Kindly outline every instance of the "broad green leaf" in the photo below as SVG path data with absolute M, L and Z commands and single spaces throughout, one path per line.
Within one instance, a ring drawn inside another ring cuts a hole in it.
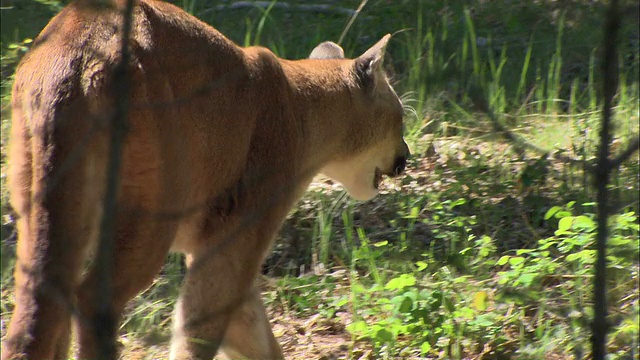
M 392 342 L 394 339 L 394 337 L 392 333 L 384 328 L 380 328 L 376 333 L 375 337 L 380 340 L 384 342 Z
M 400 313 L 404 313 L 404 314 L 408 313 L 412 310 L 413 306 L 413 300 L 409 297 L 404 297 L 404 298 L 398 310 Z
M 418 261 L 414 264 L 417 266 L 417 271 L 421 271 L 427 268 L 428 264 L 426 262 L 422 261 Z
M 426 342 L 424 342 L 421 346 L 421 351 L 422 355 L 425 355 L 430 352 L 431 348 L 431 347 L 430 343 Z
M 431 299 L 431 291 L 427 289 L 422 289 L 418 294 L 418 299 Z
M 558 224 L 558 231 L 566 231 L 570 229 L 572 225 L 573 221 L 574 218 L 572 216 L 561 218 Z
M 535 251 L 534 249 L 520 249 L 516 251 L 516 255 L 520 256 L 519 255 L 531 253 Z
M 593 230 L 596 228 L 596 224 L 593 220 L 586 216 L 582 215 L 578 216 L 576 216 L 573 221 L 573 227 L 577 229 Z
M 541 243 L 541 245 L 537 248 L 540 250 L 545 250 L 554 245 L 556 245 L 556 242 L 554 241 L 549 241 L 545 243 Z
M 346 328 L 349 332 L 357 335 L 364 334 L 368 333 L 369 327 L 365 321 L 359 320 L 347 325 Z
M 457 206 L 462 205 L 466 203 L 466 200 L 462 198 L 457 200 L 452 203 L 450 208 L 452 209 Z
M 524 257 L 513 257 L 509 259 L 509 263 L 511 266 L 515 266 L 519 265 L 525 261 Z
M 562 208 L 558 206 L 553 206 L 546 212 L 544 216 L 544 220 L 547 220 L 554 216 L 555 214 L 561 210 L 562 210 Z
M 509 260 L 510 256 L 508 255 L 503 255 L 496 263 L 496 265 L 501 266 L 506 264 Z
M 559 219 L 572 216 L 572 213 L 568 211 L 564 210 L 557 212 L 554 216 L 554 218 Z
M 526 286 L 530 285 L 536 277 L 536 274 L 530 273 L 523 273 L 518 279 L 518 281 L 522 284 Z
M 486 327 L 493 325 L 495 323 L 489 318 L 489 314 L 484 314 L 486 315 L 481 315 L 476 318 L 476 319 L 472 321 L 472 323 L 479 326 Z
M 596 251 L 594 250 L 583 250 L 576 253 L 575 253 L 567 255 L 566 260 L 572 262 L 578 260 L 580 260 L 580 262 L 590 264 L 595 262 L 596 258 Z
M 389 290 L 393 290 L 400 289 L 410 286 L 412 286 L 416 284 L 416 279 L 413 275 L 407 274 L 403 274 L 393 279 L 392 279 L 385 285 L 385 289 Z

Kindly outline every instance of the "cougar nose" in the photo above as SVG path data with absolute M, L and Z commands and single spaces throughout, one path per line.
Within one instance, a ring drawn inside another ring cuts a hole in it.
M 405 156 L 400 156 L 395 159 L 394 166 L 394 176 L 396 176 L 400 175 L 404 172 L 406 165 L 407 160 Z
M 409 148 L 406 143 L 406 142 L 403 141 L 403 148 L 402 155 L 396 157 L 394 164 L 394 176 L 396 176 L 401 175 L 404 171 L 406 166 L 407 158 L 411 155 L 410 152 Z

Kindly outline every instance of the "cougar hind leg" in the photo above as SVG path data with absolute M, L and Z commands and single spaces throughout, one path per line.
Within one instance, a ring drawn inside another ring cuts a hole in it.
M 35 110 L 28 122 L 23 116 L 18 101 L 14 105 L 10 152 L 10 184 L 11 202 L 17 216 L 18 236 L 17 257 L 15 271 L 15 307 L 2 352 L 2 359 L 67 359 L 70 334 L 70 318 L 76 307 L 75 294 L 91 242 L 93 220 L 98 218 L 97 208 L 91 195 L 87 195 L 91 181 L 85 177 L 88 156 L 77 156 L 79 137 L 57 136 L 72 127 L 83 124 L 73 129 L 76 134 L 85 134 L 87 121 L 69 117 L 58 117 L 55 124 L 41 111 Z

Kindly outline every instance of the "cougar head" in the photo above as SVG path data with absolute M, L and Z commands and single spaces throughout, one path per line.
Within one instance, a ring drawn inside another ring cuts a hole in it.
M 367 200 L 377 195 L 383 176 L 395 177 L 403 173 L 410 152 L 403 138 L 403 106 L 398 96 L 390 84 L 382 67 L 386 47 L 391 35 L 386 35 L 363 54 L 351 61 L 350 82 L 352 86 L 350 90 L 353 107 L 350 114 L 350 133 L 339 154 L 322 168 L 321 173 L 342 184 L 350 195 L 357 200 Z M 326 42 L 317 46 L 312 52 L 310 58 L 321 59 L 333 59 L 344 58 L 341 46 L 331 42 Z

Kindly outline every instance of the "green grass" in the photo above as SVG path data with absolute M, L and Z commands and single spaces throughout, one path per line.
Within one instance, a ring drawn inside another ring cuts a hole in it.
M 581 359 L 590 355 L 589 323 L 593 315 L 591 295 L 594 254 L 594 188 L 583 163 L 594 160 L 600 118 L 602 78 L 599 68 L 605 1 L 537 2 L 388 1 L 370 0 L 353 23 L 342 44 L 348 57 L 359 54 L 385 33 L 396 33 L 388 47 L 387 69 L 406 107 L 406 136 L 413 153 L 406 177 L 388 184 L 388 190 L 372 201 L 358 204 L 325 182 L 318 182 L 291 213 L 264 267 L 264 294 L 275 331 L 289 358 L 388 358 Z M 607 347 L 613 359 L 637 359 L 640 306 L 638 296 L 638 155 L 614 172 L 611 188 L 616 207 L 609 244 L 609 304 L 611 328 Z M 216 7 L 224 2 L 175 1 L 240 44 L 261 44 L 288 58 L 304 58 L 318 42 L 338 39 L 351 17 L 338 12 L 317 13 L 279 7 L 220 10 Z M 4 184 L 6 132 L 9 126 L 9 83 L 17 60 L 44 23 L 59 7 L 57 2 L 29 0 L 2 12 L 2 208 L 3 216 L 2 271 L 2 320 L 7 319 L 13 308 L 11 270 L 14 242 L 6 240 L 12 227 Z M 172 255 L 152 287 L 132 301 L 121 329 L 123 345 L 130 359 L 166 357 L 171 312 L 183 273 L 180 256 Z M 620 45 L 620 83 L 616 100 L 614 153 L 637 134 L 640 117 L 638 33 L 637 18 L 624 17 Z M 551 154 L 547 157 L 508 142 L 494 131 L 494 120 L 509 128 L 514 134 Z M 360 1 L 342 1 L 339 6 L 355 10 Z M 634 1 L 625 1 L 626 13 L 633 13 Z M 562 160 L 558 154 L 578 160 L 573 165 Z

